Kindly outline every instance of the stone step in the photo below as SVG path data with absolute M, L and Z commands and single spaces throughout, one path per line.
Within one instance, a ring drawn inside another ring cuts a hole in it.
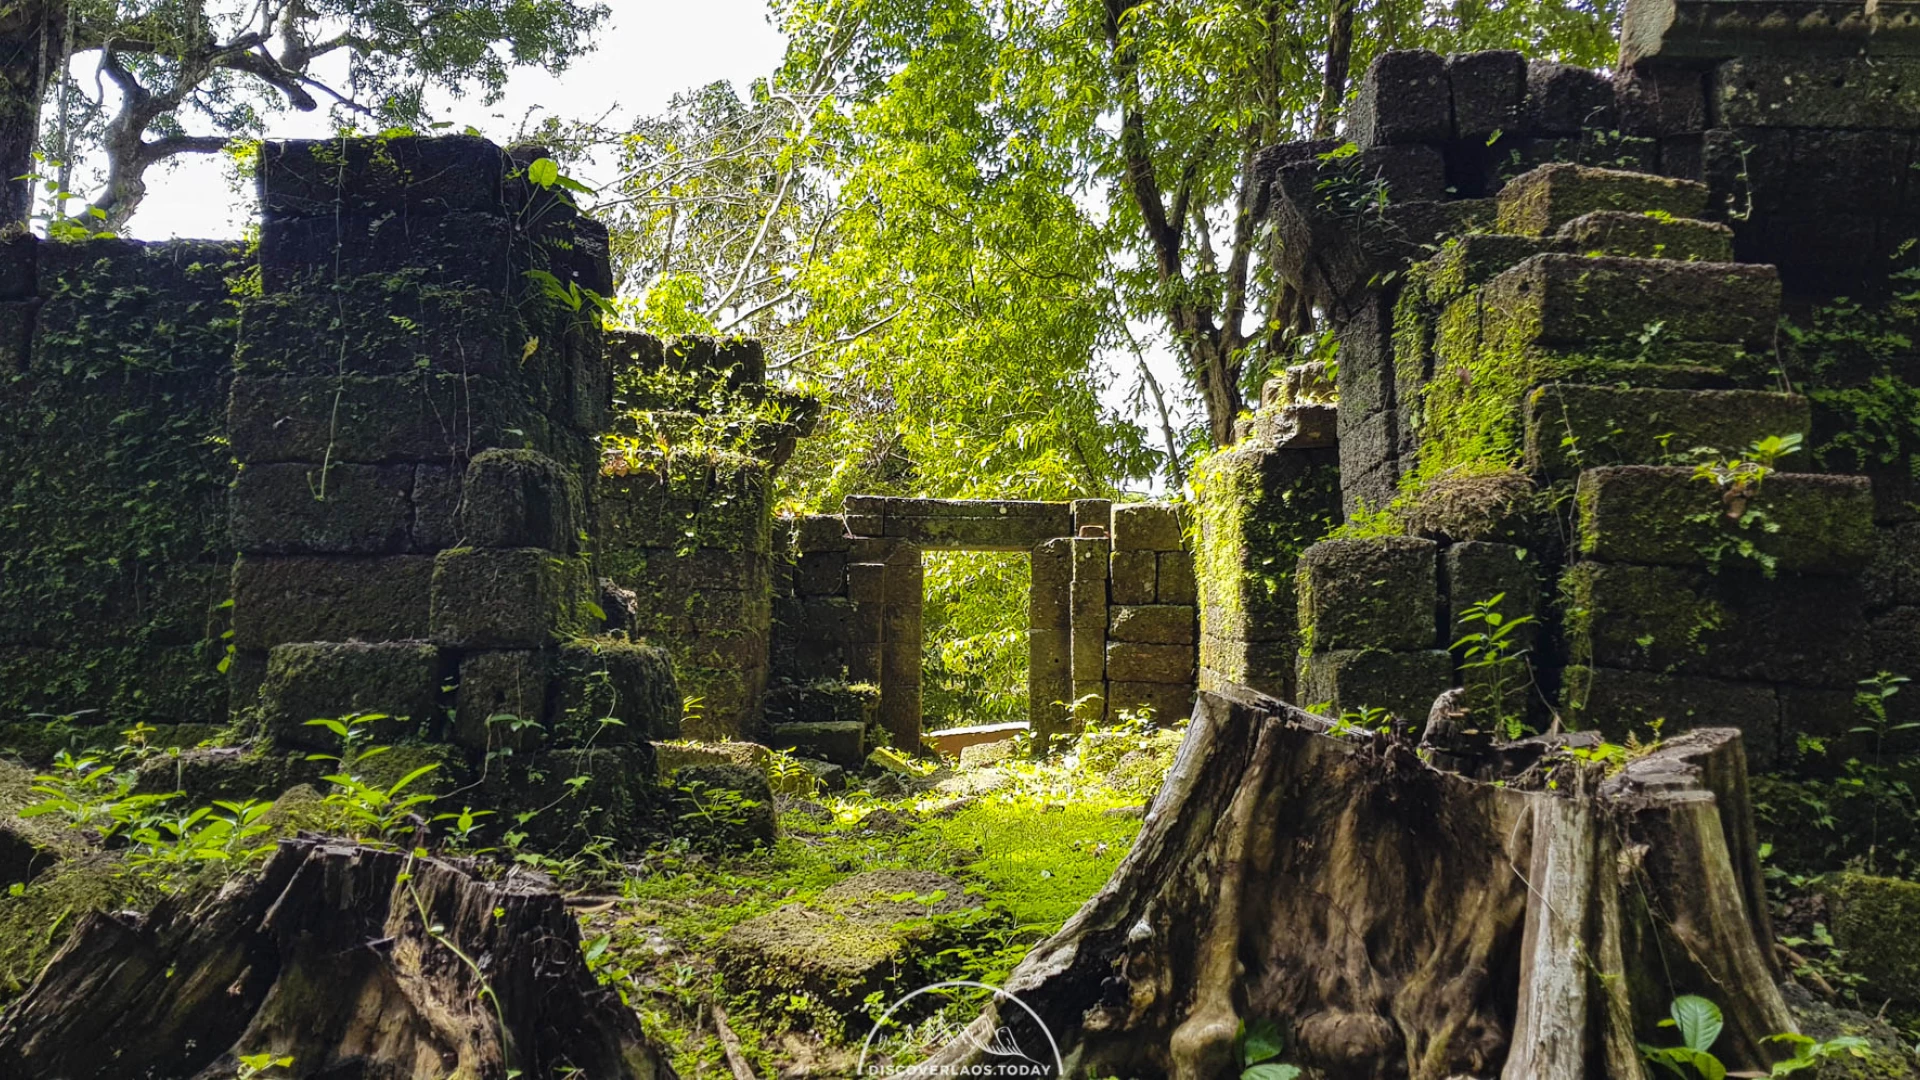
M 1699 218 L 1706 210 L 1709 190 L 1703 184 L 1642 173 L 1555 162 L 1511 179 L 1498 195 L 1498 232 L 1529 236 L 1549 236 L 1574 219 L 1595 211 L 1662 212 L 1678 218 Z
M 1738 343 L 1759 351 L 1770 351 L 1779 312 L 1780 288 L 1777 271 L 1772 266 L 1551 254 L 1534 255 L 1496 277 L 1484 290 L 1482 348 L 1513 349 L 1539 345 L 1590 347 L 1607 343 L 1636 343 L 1641 353 L 1656 354 L 1666 342 Z
M 848 768 L 857 767 L 865 762 L 867 725 L 856 721 L 825 721 L 818 722 L 781 723 L 770 725 L 769 743 L 776 749 L 788 750 L 801 757 L 815 758 Z
M 1853 575 L 1868 566 L 1876 551 L 1872 494 L 1866 477 L 1778 472 L 1767 475 L 1748 495 L 1733 492 L 1683 466 L 1618 466 L 1588 469 L 1580 474 L 1577 492 L 1577 549 L 1582 556 L 1607 562 L 1822 575 Z
M 1717 263 L 1733 262 L 1733 231 L 1724 224 L 1639 212 L 1607 210 L 1590 212 L 1568 222 L 1554 234 L 1574 254 Z
M 1809 400 L 1798 395 L 1752 390 L 1692 390 L 1586 385 L 1554 383 L 1535 388 L 1525 399 L 1525 460 L 1528 471 L 1554 479 L 1574 478 L 1584 466 L 1666 464 L 1687 460 L 1693 449 L 1708 446 L 1726 455 L 1736 455 L 1764 437 L 1811 433 Z M 1798 465 L 1804 453 L 1784 460 L 1789 467 Z

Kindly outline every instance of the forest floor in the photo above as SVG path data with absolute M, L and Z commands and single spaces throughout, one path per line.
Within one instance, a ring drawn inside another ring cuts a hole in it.
M 135 794 L 137 774 L 174 760 L 133 738 L 115 752 L 63 756 L 43 773 L 0 760 L 0 1005 L 23 991 L 86 910 L 147 910 L 165 894 L 207 895 L 265 860 L 281 837 L 317 833 L 453 857 L 487 877 L 510 876 L 553 885 L 578 917 L 588 965 L 602 983 L 617 989 L 684 1078 L 726 1080 L 851 1076 L 862 1062 L 914 1061 L 978 1014 L 984 989 L 923 996 L 881 1028 L 890 1005 L 928 984 L 951 980 L 1000 985 L 1032 946 L 1057 930 L 1107 882 L 1137 834 L 1185 730 L 1135 723 L 1089 732 L 1042 761 L 1010 743 L 959 762 L 894 758 L 892 771 L 871 766 L 831 793 L 785 755 L 773 753 L 768 766 L 779 827 L 773 842 L 740 848 L 740 820 L 769 809 L 729 791 L 680 816 L 671 838 L 641 851 L 617 852 L 603 843 L 560 854 L 471 847 L 476 811 L 440 814 L 442 798 L 382 784 L 336 784 L 325 797 L 305 785 L 267 801 L 220 802 L 189 814 L 174 810 L 175 797 Z M 400 749 L 374 759 L 381 748 L 361 749 L 358 760 L 410 767 Z M 412 823 L 445 822 L 445 835 L 423 842 Z
M 651 1033 L 673 1050 L 673 1065 L 687 1079 L 738 1076 L 726 1053 L 731 1037 L 739 1061 L 761 1078 L 853 1075 L 876 1021 L 899 997 L 934 981 L 961 980 L 1000 985 L 1031 946 L 1054 932 L 1106 883 L 1141 827 L 1141 819 L 1177 748 L 1181 730 L 1132 730 L 1091 734 L 1070 751 L 1039 762 L 1021 759 L 934 770 L 905 794 L 884 795 L 867 789 L 777 797 L 781 835 L 773 847 L 726 855 L 703 854 L 679 845 L 656 850 L 615 878 L 585 884 L 583 937 L 598 974 L 620 987 Z M 977 1014 L 983 990 L 942 997 L 937 1012 L 913 1012 L 911 1028 L 887 1025 L 872 1053 L 909 1061 Z M 902 891 L 872 899 L 901 919 L 876 923 L 836 908 L 834 889 L 852 880 L 887 882 L 891 870 Z M 853 922 L 852 940 L 799 933 L 800 940 L 766 941 L 815 913 L 843 930 Z

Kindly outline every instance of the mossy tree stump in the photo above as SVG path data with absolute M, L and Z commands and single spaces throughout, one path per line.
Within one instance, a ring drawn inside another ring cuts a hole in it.
M 1765 1038 L 1796 1027 L 1777 987 L 1738 732 L 1721 729 L 1691 731 L 1606 777 L 1599 767 L 1554 754 L 1499 786 L 1430 767 L 1407 744 L 1377 736 L 1354 742 L 1329 736 L 1327 722 L 1267 697 L 1235 689 L 1203 695 L 1184 746 L 1135 846 L 1106 888 L 1017 968 L 1006 989 L 1037 1010 L 1065 1053 L 1070 1074 L 1199 1079 L 1233 1075 L 1239 1025 L 1270 1021 L 1289 1031 L 1287 1059 L 1331 1078 L 1570 1080 L 1641 1075 L 1636 1041 L 1667 1042 L 1656 1030 L 1674 995 L 1696 993 L 1716 1000 L 1727 1020 L 1714 1052 L 1732 1069 L 1764 1069 L 1779 1052 Z M 988 1008 L 972 1035 L 1007 1025 L 1018 1043 L 1045 1043 L 1022 1010 Z M 964 1036 L 922 1067 L 923 1071 L 973 1062 L 985 1041 Z

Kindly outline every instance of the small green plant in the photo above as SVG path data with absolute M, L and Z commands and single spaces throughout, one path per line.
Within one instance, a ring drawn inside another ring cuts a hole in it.
M 1721 487 L 1728 518 L 1737 519 L 1744 513 L 1746 504 L 1759 490 L 1766 477 L 1776 470 L 1780 459 L 1799 451 L 1803 443 L 1803 436 L 1797 432 L 1785 435 L 1768 436 L 1753 443 L 1743 456 L 1727 457 L 1709 449 L 1695 451 L 1703 457 L 1695 466 L 1694 479 L 1712 482 Z
M 1386 708 L 1363 705 L 1357 708 L 1345 710 L 1333 720 L 1328 733 L 1337 736 L 1351 736 L 1379 734 L 1391 734 L 1393 726 L 1392 716 Z M 1324 703 L 1322 708 L 1330 711 L 1331 703 Z
M 1240 1080 L 1297 1080 L 1302 1074 L 1300 1067 L 1280 1062 L 1286 1044 L 1279 1026 L 1268 1020 L 1260 1020 L 1250 1026 L 1242 1022 L 1236 1041 L 1237 1057 L 1241 1065 Z
M 154 815 L 129 831 L 128 836 L 134 845 L 127 862 L 137 868 L 154 868 L 177 872 L 194 869 L 209 863 L 248 864 L 265 857 L 275 847 L 270 841 L 262 844 L 270 829 L 261 819 L 271 807 L 271 803 L 249 800 L 240 802 L 216 801 L 213 805 L 175 816 Z
M 1498 610 L 1507 595 L 1503 592 L 1467 606 L 1456 619 L 1460 628 L 1478 627 L 1463 635 L 1450 646 L 1462 655 L 1461 670 L 1469 673 L 1468 696 L 1476 712 L 1483 712 L 1508 739 L 1517 739 L 1527 732 L 1523 706 L 1516 707 L 1515 702 L 1531 685 L 1531 676 L 1524 657 L 1529 650 L 1513 637 L 1516 631 L 1535 620 L 1531 614 L 1509 617 Z
M 389 718 L 384 714 L 354 714 L 338 719 L 313 719 L 306 725 L 324 728 L 340 738 L 342 746 L 337 754 L 309 753 L 307 760 L 333 763 L 337 770 L 321 778 L 332 786 L 321 801 L 341 814 L 344 824 L 360 840 L 389 843 L 402 833 L 421 831 L 427 823 L 418 813 L 438 799 L 438 795 L 407 790 L 416 782 L 436 771 L 439 764 L 431 763 L 413 769 L 392 784 L 384 786 L 365 780 L 360 768 L 367 760 L 390 751 L 391 745 L 370 745 L 372 724 Z
M 1725 1065 L 1710 1051 L 1723 1030 L 1723 1016 L 1716 1003 L 1696 995 L 1681 995 L 1671 1002 L 1669 1019 L 1660 1021 L 1660 1027 L 1677 1028 L 1683 1040 L 1679 1046 L 1657 1047 L 1642 1043 L 1638 1046 L 1644 1060 L 1683 1080 L 1724 1080 L 1729 1074 Z M 1795 1032 L 1771 1035 L 1766 1040 L 1792 1047 L 1793 1057 L 1774 1063 L 1766 1074 L 1744 1073 L 1739 1075 L 1781 1077 L 1816 1066 L 1822 1061 L 1843 1056 L 1866 1059 L 1871 1051 L 1865 1038 L 1843 1036 L 1821 1042 Z
M 818 795 L 820 781 L 796 758 L 794 746 L 780 750 L 771 750 L 767 760 L 767 772 L 771 786 L 778 793 L 811 797 Z
M 735 789 L 695 780 L 675 786 L 686 809 L 679 814 L 679 820 L 687 826 L 692 837 L 707 846 L 727 846 L 731 841 L 748 835 L 752 814 L 761 805 L 758 801 Z
M 1920 722 L 1893 722 L 1888 709 L 1888 702 L 1910 679 L 1883 670 L 1872 677 L 1860 681 L 1853 702 L 1864 714 L 1862 723 L 1850 729 L 1850 733 L 1871 735 L 1873 739 L 1873 760 L 1870 771 L 1877 774 L 1881 771 L 1884 742 L 1889 734 L 1920 728 Z M 1875 800 L 1872 805 L 1867 856 L 1867 866 L 1870 873 L 1876 869 L 1880 800 Z

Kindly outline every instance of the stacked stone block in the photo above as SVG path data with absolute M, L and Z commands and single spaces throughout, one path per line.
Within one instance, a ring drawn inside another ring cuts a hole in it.
M 189 746 L 213 735 L 226 719 L 225 641 L 229 568 L 226 489 L 233 472 L 222 440 L 233 353 L 235 288 L 248 268 L 241 248 L 224 243 L 97 240 L 56 244 L 20 237 L 0 242 L 0 500 L 0 745 L 48 748 L 65 745 L 72 732 L 46 718 L 68 716 L 80 735 L 116 745 L 119 730 L 142 722 L 163 726 L 159 738 Z
M 530 777 L 652 775 L 648 740 L 677 734 L 681 700 L 663 653 L 625 639 L 591 637 L 605 617 L 586 548 L 593 443 L 608 412 L 607 362 L 595 324 L 546 293 L 523 287 L 530 270 L 604 287 L 605 266 L 593 267 L 595 228 L 517 177 L 523 163 L 478 139 L 394 139 L 271 144 L 263 154 L 262 292 L 243 306 L 228 427 L 241 470 L 230 491 L 236 699 L 278 745 L 319 749 L 333 738 L 307 721 L 359 713 L 385 713 L 380 738 L 452 745 L 448 765 L 491 777 L 502 806 L 523 806 Z M 590 785 L 595 817 L 539 825 L 633 839 L 649 804 L 646 786 L 611 780 Z
M 1684 467 L 1622 466 L 1585 470 L 1578 483 L 1578 560 L 1561 579 L 1570 662 L 1563 693 L 1568 717 L 1617 737 L 1663 718 L 1669 730 L 1704 724 L 1742 728 L 1749 756 L 1760 769 L 1796 764 L 1802 737 L 1825 740 L 1840 754 L 1862 717 L 1853 700 L 1860 680 L 1874 674 L 1868 595 L 1862 576 L 1874 553 L 1871 491 L 1865 477 L 1780 473 L 1769 475 L 1750 496 L 1729 495 Z
M 1065 536 L 1042 541 L 1030 553 L 1028 608 L 1030 644 L 1028 678 L 1029 722 L 1040 746 L 1071 730 L 1068 705 L 1074 699 L 1072 683 L 1072 622 L 1071 589 L 1073 569 L 1073 540 Z
M 687 717 L 690 736 L 719 739 L 763 737 L 763 699 L 767 688 L 773 581 L 772 509 L 776 471 L 812 422 L 812 402 L 766 385 L 764 355 L 756 342 L 689 338 L 666 344 L 645 335 L 621 334 L 611 340 L 616 400 L 615 440 L 596 479 L 595 538 L 601 570 L 617 586 L 635 594 L 635 631 L 670 649 L 684 693 L 699 700 Z
M 1298 652 L 1296 571 L 1299 554 L 1338 524 L 1341 517 L 1340 449 L 1335 434 L 1335 392 L 1320 364 L 1291 368 L 1263 386 L 1262 405 L 1247 424 L 1236 445 L 1210 459 L 1194 480 L 1198 532 L 1195 560 L 1200 633 L 1198 683 L 1203 691 L 1236 684 L 1295 701 L 1295 669 Z
M 1422 723 L 1435 698 L 1454 684 L 1451 658 L 1438 640 L 1436 600 L 1438 596 L 1438 547 L 1433 541 L 1414 537 L 1381 537 L 1366 539 L 1321 541 L 1300 554 L 1298 574 L 1298 618 L 1301 644 L 1297 679 L 1299 700 L 1335 715 L 1367 714 L 1368 710 L 1381 710 L 1404 730 Z
M 842 515 L 810 515 L 777 521 L 770 682 L 766 708 L 769 745 L 846 766 L 862 765 L 870 748 L 888 739 L 880 720 L 888 559 L 899 546 L 889 541 L 851 537 Z
M 1165 723 L 1184 718 L 1190 710 L 1197 677 L 1197 592 L 1192 554 L 1186 548 L 1178 509 L 1170 504 L 1116 504 L 1111 511 L 1111 553 L 1109 561 L 1105 635 L 1105 717 L 1110 723 L 1122 713 L 1147 708 L 1158 722 Z

